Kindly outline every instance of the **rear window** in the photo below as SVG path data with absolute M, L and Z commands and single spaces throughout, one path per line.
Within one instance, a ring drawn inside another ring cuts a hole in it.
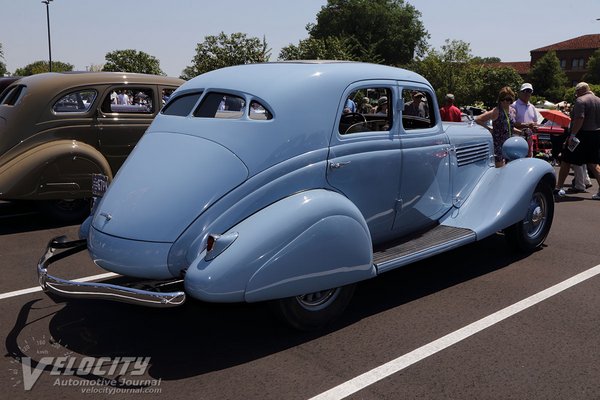
M 15 105 L 25 92 L 26 87 L 23 85 L 18 85 L 12 88 L 8 88 L 2 93 L 2 97 L 0 99 L 0 105 Z
M 195 93 L 191 93 L 176 97 L 167 103 L 163 109 L 161 113 L 167 115 L 182 116 L 186 116 L 190 115 L 192 111 L 198 100 L 202 94 L 202 92 Z
M 54 113 L 83 113 L 88 111 L 96 98 L 97 94 L 96 90 L 79 90 L 70 93 L 62 97 L 54 104 L 53 109 Z
M 211 92 L 204 97 L 200 104 L 194 112 L 194 117 L 209 118 L 237 119 L 242 117 L 244 113 L 246 102 L 242 97 L 223 93 Z

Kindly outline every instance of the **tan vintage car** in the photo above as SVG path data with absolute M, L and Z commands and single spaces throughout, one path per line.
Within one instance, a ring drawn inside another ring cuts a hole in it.
M 151 75 L 109 72 L 71 72 L 67 73 L 45 73 L 22 78 L 5 89 L 0 96 L 0 200 L 35 200 L 48 216 L 57 219 L 74 221 L 89 213 L 89 200 L 92 194 L 92 174 L 104 174 L 111 179 L 124 161 L 173 91 L 185 81 L 180 79 Z

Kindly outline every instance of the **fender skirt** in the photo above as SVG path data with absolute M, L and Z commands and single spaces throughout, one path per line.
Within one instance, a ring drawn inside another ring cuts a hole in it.
M 335 192 L 319 189 L 298 193 L 283 199 L 265 208 L 223 233 L 223 237 L 237 234 L 237 238 L 220 254 L 213 258 L 203 251 L 187 270 L 184 281 L 186 293 L 195 298 L 206 301 L 231 302 L 243 301 L 252 302 L 295 296 L 341 286 L 374 277 L 376 273 L 372 260 L 372 246 L 368 226 L 357 207 L 345 197 Z

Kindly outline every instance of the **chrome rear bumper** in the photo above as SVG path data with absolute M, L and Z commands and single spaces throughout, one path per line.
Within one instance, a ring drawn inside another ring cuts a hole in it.
M 39 283 L 44 291 L 63 297 L 68 297 L 84 299 L 105 299 L 139 305 L 162 308 L 179 306 L 185 302 L 186 296 L 183 291 L 167 292 L 160 292 L 161 288 L 181 283 L 181 279 L 175 280 L 155 282 L 150 283 L 153 290 L 145 290 L 132 287 L 111 284 L 73 281 L 61 279 L 48 274 L 48 265 L 86 249 L 88 243 L 84 240 L 66 241 L 66 237 L 62 236 L 53 239 L 49 242 L 44 255 L 40 260 L 37 267 Z M 57 254 L 57 250 L 63 250 Z

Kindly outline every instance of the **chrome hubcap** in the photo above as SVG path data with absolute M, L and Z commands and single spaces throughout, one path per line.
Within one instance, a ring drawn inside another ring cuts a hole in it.
M 547 211 L 547 206 L 545 197 L 540 193 L 536 191 L 531 201 L 527 217 L 523 226 L 525 233 L 528 237 L 533 239 L 537 237 L 543 230 L 545 223 Z
M 296 299 L 301 306 L 306 309 L 312 311 L 316 311 L 325 308 L 333 302 L 337 296 L 341 288 L 336 288 L 323 291 L 316 292 L 299 296 L 296 296 Z

